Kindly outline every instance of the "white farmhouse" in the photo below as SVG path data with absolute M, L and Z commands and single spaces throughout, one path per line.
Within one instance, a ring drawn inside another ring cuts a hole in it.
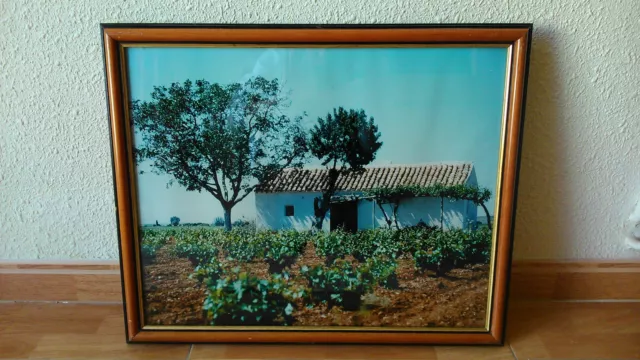
M 276 230 L 287 229 L 307 230 L 312 228 L 314 217 L 313 198 L 320 197 L 327 181 L 327 169 L 287 169 L 273 181 L 261 184 L 257 187 L 255 195 L 256 213 L 257 227 Z M 391 187 L 403 185 L 416 185 L 427 186 L 436 184 L 451 185 L 465 184 L 477 187 L 477 181 L 473 163 L 448 163 L 367 167 L 362 174 L 338 177 L 336 194 L 343 198 L 347 195 L 359 195 L 364 190 L 380 187 Z M 398 207 L 398 222 L 402 227 L 415 225 L 422 221 L 428 225 L 440 225 L 443 218 L 445 228 L 463 228 L 471 221 L 475 222 L 477 218 L 477 206 L 466 200 L 451 201 L 447 199 L 441 204 L 441 198 L 417 197 L 403 200 Z M 384 215 L 375 200 L 361 199 L 332 203 L 323 223 L 323 230 L 330 231 L 340 226 L 352 231 L 383 227 L 387 227 Z M 384 203 L 385 213 L 392 214 L 391 205 Z

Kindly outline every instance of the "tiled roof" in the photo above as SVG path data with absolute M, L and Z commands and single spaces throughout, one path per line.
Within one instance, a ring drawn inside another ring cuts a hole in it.
M 473 163 L 439 163 L 437 164 L 403 165 L 371 167 L 367 167 L 362 174 L 341 175 L 337 182 L 337 191 L 353 191 L 364 190 L 379 187 L 390 187 L 402 185 L 417 185 L 426 186 L 440 183 L 444 185 L 456 185 L 466 183 L 473 168 Z M 272 181 L 261 184 L 256 188 L 256 192 L 312 192 L 321 191 L 327 187 L 327 177 L 328 171 L 324 169 L 285 169 L 279 176 Z

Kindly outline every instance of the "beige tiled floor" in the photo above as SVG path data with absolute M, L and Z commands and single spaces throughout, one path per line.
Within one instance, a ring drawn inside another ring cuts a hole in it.
M 509 311 L 507 344 L 502 347 L 459 347 L 391 346 L 258 345 L 128 345 L 124 341 L 121 305 L 52 304 L 48 303 L 0 303 L 0 359 L 222 359 L 459 359 L 640 359 L 640 303 L 588 303 L 514 302 Z

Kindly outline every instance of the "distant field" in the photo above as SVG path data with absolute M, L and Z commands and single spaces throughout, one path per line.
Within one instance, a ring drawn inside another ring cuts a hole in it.
M 206 228 L 208 229 L 223 228 L 223 226 L 205 225 L 207 224 L 197 225 L 181 225 L 177 226 L 165 225 L 161 225 L 159 226 L 151 224 L 146 224 L 142 226 L 142 227 L 146 229 L 155 229 L 159 230 L 178 229 L 182 228 L 189 229 L 193 229 Z

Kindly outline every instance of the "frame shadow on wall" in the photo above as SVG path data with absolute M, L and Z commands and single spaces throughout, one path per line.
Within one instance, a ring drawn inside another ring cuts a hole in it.
M 561 123 L 563 115 L 561 109 L 564 93 L 564 85 L 559 80 L 557 61 L 557 46 L 554 42 L 555 34 L 548 28 L 537 28 L 532 41 L 530 69 L 527 93 L 524 127 L 524 137 L 522 145 L 521 169 L 518 192 L 518 204 L 515 228 L 514 257 L 557 258 L 568 252 L 571 245 L 566 240 L 572 236 L 566 225 L 574 216 L 568 203 L 573 196 L 569 182 L 563 175 L 567 164 L 566 154 L 563 154 L 563 145 L 568 140 L 567 135 L 563 134 Z

